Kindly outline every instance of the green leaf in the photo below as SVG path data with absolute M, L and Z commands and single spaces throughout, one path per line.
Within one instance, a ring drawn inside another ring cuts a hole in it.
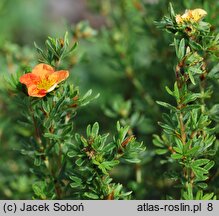
M 208 171 L 205 169 L 200 167 L 192 166 L 191 167 L 192 169 L 195 174 L 199 179 L 200 177 L 200 180 L 204 180 L 203 181 L 207 179 L 208 177 L 203 175 L 208 174 Z
M 153 144 L 158 147 L 162 147 L 160 148 L 164 147 L 164 144 L 161 138 L 157 135 L 153 135 L 154 139 L 153 140 Z
M 117 127 L 117 131 L 120 131 L 121 127 L 120 122 L 118 120 L 116 126 Z
M 68 38 L 68 31 L 66 31 L 64 37 L 64 42 L 67 47 L 69 45 Z
M 194 78 L 191 71 L 189 69 L 188 74 L 190 79 L 193 85 L 196 85 Z
M 45 137 L 46 137 L 50 139 L 58 140 L 62 138 L 62 136 L 61 135 L 49 133 L 45 133 L 44 136 Z
M 210 160 L 208 159 L 200 159 L 196 160 L 192 162 L 192 166 L 202 166 L 207 164 Z
M 75 42 L 73 46 L 72 46 L 68 52 L 68 54 L 69 54 L 74 51 L 77 47 L 78 46 L 78 42 Z
M 213 119 L 219 121 L 219 104 L 214 104 L 210 110 L 209 109 L 208 114 L 213 118 L 215 118 Z
M 208 185 L 207 183 L 200 182 L 202 183 L 198 183 L 196 184 L 198 188 L 199 187 L 203 189 L 205 189 L 209 186 Z
M 62 106 L 65 102 L 65 96 L 64 95 L 60 98 L 54 98 L 54 101 L 56 99 L 58 99 L 58 100 L 58 101 L 55 105 L 50 114 L 50 116 L 51 118 L 57 115 L 63 106 Z
M 47 40 L 46 41 L 46 45 L 48 49 L 48 51 L 49 49 L 51 53 L 57 57 L 58 60 L 60 57 L 53 43 L 51 42 L 53 41 Z
M 89 90 L 88 90 L 82 98 L 82 100 L 84 100 L 92 94 L 92 89 L 91 89 Z
M 182 159 L 183 155 L 182 154 L 174 153 L 175 154 L 171 154 L 171 158 L 176 159 Z
M 78 158 L 75 162 L 77 166 L 80 166 L 78 167 L 82 166 L 85 161 L 86 160 L 81 159 L 83 158 Z
M 184 38 L 182 39 L 181 40 L 179 44 L 178 56 L 176 56 L 180 59 L 179 60 L 183 59 L 183 58 L 185 54 L 185 39 Z
M 37 196 L 44 200 L 47 198 L 47 197 L 44 191 L 46 188 L 46 183 L 43 181 L 37 181 L 39 182 L 35 182 L 32 187 L 35 194 Z
M 67 153 L 68 157 L 72 157 L 70 158 L 78 156 L 78 152 L 71 150 L 71 151 Z
M 172 92 L 167 85 L 166 87 L 165 85 L 165 88 L 168 93 L 169 94 L 173 96 L 174 96 L 173 90 Z
M 186 57 L 188 58 L 186 60 L 188 63 L 188 65 L 194 65 L 198 63 L 199 61 L 201 63 L 203 61 L 203 57 L 202 57 L 196 52 L 192 52 L 194 53 L 189 52 L 190 55 Z
M 184 147 L 183 143 L 182 143 L 181 139 L 177 138 L 176 136 L 174 139 L 177 145 L 180 150 L 181 154 L 182 152 L 182 151 Z
M 213 191 L 212 193 L 208 193 L 203 196 L 202 199 L 205 200 L 211 200 L 213 198 L 214 194 Z
M 179 39 L 178 41 L 175 37 L 174 39 L 174 44 L 177 58 L 179 59 L 179 48 L 178 43 L 179 45 Z
M 169 12 L 172 20 L 175 20 L 175 13 L 173 7 L 171 3 L 169 3 Z
M 112 142 L 108 144 L 103 147 L 102 151 L 105 152 L 111 152 L 116 146 L 116 144 Z
M 190 104 L 192 105 L 188 105 L 182 108 L 181 111 L 188 112 L 193 110 L 194 109 L 200 109 L 201 105 L 199 104 Z
M 209 171 L 215 164 L 215 162 L 214 161 L 210 161 L 210 162 L 206 164 L 203 168 Z
M 99 124 L 96 122 L 95 122 L 92 128 L 92 132 L 91 130 L 92 136 L 97 136 L 99 131 Z
M 174 128 L 167 124 L 161 123 L 163 122 L 158 122 L 158 123 L 161 127 L 165 129 L 168 134 L 171 134 L 175 132 L 175 128 Z
M 198 191 L 196 195 L 195 200 L 202 200 L 203 195 L 203 191 L 202 190 L 198 190 Z
M 112 110 L 107 108 L 103 106 L 104 114 L 109 117 L 112 118 L 116 118 L 117 117 L 117 113 L 113 111 Z
M 84 147 L 87 147 L 89 145 L 87 139 L 82 136 L 80 137 L 82 144 L 83 142 Z
M 35 167 L 36 166 L 40 166 L 42 164 L 42 160 L 41 157 L 35 157 L 34 162 Z
M 42 56 L 45 61 L 47 58 L 46 54 L 44 54 L 44 52 L 34 41 L 34 45 L 38 53 L 38 54 Z
M 177 153 L 182 154 L 183 152 L 181 148 L 177 147 L 173 147 L 173 151 L 174 149 Z
M 201 94 L 199 93 L 192 93 L 194 94 L 190 94 L 186 95 L 185 99 L 183 101 L 184 104 L 186 104 L 190 102 L 197 100 L 196 99 L 201 97 Z
M 176 108 L 168 103 L 160 101 L 156 101 L 156 103 L 164 107 L 176 112 L 178 111 Z
M 199 74 L 199 75 L 203 73 L 204 72 L 200 69 L 196 67 L 189 67 L 189 72 L 190 70 L 193 74 L 194 75 Z
M 138 125 L 142 123 L 144 119 L 143 115 L 142 115 L 138 112 L 136 112 L 132 114 L 130 118 L 130 126 L 133 127 Z
M 106 170 L 111 170 L 112 168 L 120 163 L 118 160 L 113 160 L 111 161 L 105 161 L 101 163 L 98 167 L 106 174 L 107 174 Z
M 75 176 L 70 176 L 70 179 L 74 182 L 69 185 L 73 188 L 81 187 L 82 185 L 82 181 L 79 177 Z
M 210 71 L 207 75 L 207 76 L 211 78 L 215 78 L 218 79 L 219 77 L 219 63 L 215 65 Z
M 86 133 L 88 138 L 89 137 L 91 136 L 91 127 L 90 123 L 87 127 Z
M 180 95 L 179 90 L 177 84 L 177 82 L 175 82 L 174 85 L 174 96 L 175 96 L 177 101 L 181 100 L 180 99 Z
M 203 50 L 203 47 L 198 43 L 197 43 L 193 40 L 189 40 L 189 43 L 192 48 L 196 50 Z
M 162 155 L 168 152 L 168 149 L 156 149 L 155 152 L 156 154 L 161 155 Z
M 132 163 L 136 164 L 141 162 L 141 160 L 137 158 L 123 158 L 126 162 L 131 163 Z
M 191 183 L 190 182 L 187 186 L 187 192 L 188 198 L 187 196 L 188 200 L 193 200 L 193 187 Z
M 119 138 L 120 144 L 123 142 L 128 132 L 129 128 L 129 126 L 124 126 L 126 127 L 121 127 L 119 131 L 118 130 L 119 134 L 118 136 Z
M 93 100 L 94 100 L 98 98 L 100 94 L 99 93 L 93 97 L 90 97 L 92 93 L 92 92 L 91 88 L 90 90 L 86 92 L 84 96 L 80 99 L 80 106 L 85 106 L 91 102 Z
M 199 151 L 200 146 L 196 146 L 186 151 L 185 154 L 187 156 L 197 153 L 198 149 Z
M 99 196 L 96 194 L 89 192 L 85 192 L 84 195 L 85 197 L 90 199 L 95 200 L 99 199 Z

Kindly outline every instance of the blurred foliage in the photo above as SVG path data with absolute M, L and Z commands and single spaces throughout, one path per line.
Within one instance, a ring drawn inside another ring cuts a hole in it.
M 90 26 L 88 21 L 83 21 L 76 23 L 66 20 L 66 27 L 73 44 L 77 41 L 78 47 L 71 56 L 67 56 L 63 62 L 63 67 L 70 68 L 70 81 L 79 86 L 81 92 L 84 93 L 91 88 L 95 94 L 99 92 L 100 97 L 88 105 L 78 110 L 77 118 L 74 119 L 74 127 L 78 133 L 83 134 L 87 125 L 98 121 L 103 133 L 108 132 L 112 135 L 116 133 L 115 126 L 118 120 L 123 128 L 129 124 L 128 136 L 135 135 L 138 140 L 143 142 L 147 149 L 144 153 L 141 163 L 136 165 L 130 165 L 121 162 L 118 166 L 110 171 L 110 176 L 117 182 L 122 184 L 129 191 L 133 191 L 131 199 L 166 199 L 172 197 L 179 198 L 178 188 L 174 186 L 177 179 L 171 178 L 176 170 L 173 163 L 169 163 L 162 156 L 155 153 L 156 148 L 152 144 L 153 134 L 161 134 L 161 129 L 157 123 L 162 120 L 162 113 L 166 112 L 165 108 L 158 105 L 155 101 L 164 101 L 171 104 L 175 104 L 174 98 L 169 96 L 165 90 L 165 86 L 172 86 L 175 79 L 173 68 L 177 61 L 174 50 L 170 45 L 174 36 L 166 33 L 157 28 L 154 21 L 160 21 L 163 16 L 167 14 L 169 1 L 165 0 L 148 1 L 144 0 L 93 0 L 87 2 L 87 9 L 92 14 L 101 16 L 105 23 L 99 29 L 95 29 Z M 47 16 L 46 1 L 31 1 L 18 0 L 12 1 L 0 0 L 0 23 L 1 27 L 0 42 L 0 159 L 0 199 L 29 199 L 33 196 L 31 186 L 35 181 L 34 176 L 27 165 L 32 161 L 19 153 L 22 146 L 21 137 L 29 137 L 31 129 L 21 127 L 19 121 L 23 120 L 21 113 L 14 102 L 14 92 L 8 89 L 4 79 L 4 75 L 20 73 L 27 71 L 35 65 L 39 56 L 35 52 L 33 42 L 35 41 L 41 47 L 48 35 L 58 35 L 61 39 L 63 35 L 63 26 L 54 24 Z M 219 3 L 212 0 L 185 0 L 172 2 L 176 12 L 182 14 L 186 8 L 204 8 L 208 13 L 204 21 L 211 23 L 211 28 L 218 33 L 219 21 L 217 14 Z M 212 69 L 211 74 L 216 76 L 208 81 L 214 90 L 211 100 L 205 101 L 211 112 L 212 118 L 218 119 L 218 100 L 219 94 L 218 75 L 218 66 L 213 67 L 210 62 L 208 70 Z M 215 166 L 211 169 L 212 177 L 208 179 L 209 191 L 213 191 L 219 197 L 218 166 L 219 162 L 218 151 L 215 157 Z M 218 140 L 219 125 L 217 120 L 212 122 L 215 129 L 215 135 Z

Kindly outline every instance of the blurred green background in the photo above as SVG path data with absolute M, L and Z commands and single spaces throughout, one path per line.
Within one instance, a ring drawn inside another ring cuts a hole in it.
M 0 0 L 0 133 L 0 199 L 31 199 L 33 195 L 31 185 L 35 181 L 28 164 L 28 159 L 19 152 L 22 147 L 20 137 L 29 135 L 28 128 L 21 127 L 19 122 L 22 110 L 17 110 L 14 100 L 13 92 L 8 91 L 4 79 L 5 74 L 13 74 L 28 67 L 33 67 L 37 62 L 37 54 L 34 47 L 34 41 L 42 47 L 48 35 L 62 38 L 66 30 L 69 32 L 70 42 L 77 40 L 79 44 L 76 52 L 64 62 L 63 67 L 72 69 L 69 81 L 79 86 L 81 93 L 93 88 L 94 94 L 100 92 L 100 97 L 95 101 L 79 111 L 74 125 L 77 132 L 84 133 L 86 126 L 90 123 L 99 122 L 103 132 L 115 133 L 115 121 L 120 120 L 123 125 L 129 124 L 132 132 L 139 141 L 143 141 L 147 148 L 146 152 L 143 156 L 141 164 L 135 166 L 122 164 L 111 173 L 115 181 L 124 184 L 125 188 L 133 191 L 132 199 L 165 199 L 172 196 L 179 199 L 178 189 L 174 186 L 178 180 L 170 177 L 175 168 L 163 158 L 155 154 L 155 149 L 152 144 L 152 135 L 161 132 L 157 122 L 161 120 L 164 110 L 157 105 L 155 101 L 160 100 L 174 103 L 165 91 L 165 86 L 172 87 L 174 80 L 174 74 L 173 70 L 175 57 L 174 49 L 169 44 L 173 41 L 170 35 L 157 29 L 154 21 L 159 21 L 167 12 L 169 1 L 165 0 L 73 0 L 12 0 Z M 219 20 L 218 16 L 219 2 L 211 0 L 184 0 L 172 2 L 177 13 L 183 13 L 186 8 L 204 8 L 208 13 L 206 20 L 211 23 L 213 28 L 217 31 L 219 26 Z M 218 195 L 219 183 L 215 177 L 209 184 L 211 189 Z M 213 172 L 217 173 L 218 160 L 216 165 Z M 218 89 L 218 80 L 213 85 Z M 217 100 L 219 94 L 214 94 L 214 99 Z

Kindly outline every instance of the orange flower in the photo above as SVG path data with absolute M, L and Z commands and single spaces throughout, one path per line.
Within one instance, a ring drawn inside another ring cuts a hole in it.
M 59 83 L 63 81 L 68 78 L 69 74 L 69 72 L 65 70 L 55 71 L 50 65 L 44 64 L 37 64 L 33 69 L 31 73 L 29 73 L 25 74 L 20 77 L 20 81 L 21 83 L 26 85 L 28 92 L 29 96 L 36 97 L 43 97 L 49 92 L 53 91 Z

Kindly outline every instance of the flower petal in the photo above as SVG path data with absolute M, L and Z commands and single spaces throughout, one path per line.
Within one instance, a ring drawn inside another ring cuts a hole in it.
M 56 82 L 55 84 L 48 89 L 47 92 L 48 93 L 52 91 L 56 88 L 57 84 Z
M 194 21 L 198 22 L 199 21 L 207 15 L 207 12 L 205 10 L 201 9 L 197 8 L 199 9 L 195 9 L 191 11 L 192 13 L 192 14 Z
M 26 85 L 27 86 L 34 85 L 32 84 L 36 85 L 40 80 L 40 79 L 36 74 L 28 73 L 23 75 L 22 75 L 19 80 L 21 83 Z
M 49 65 L 41 63 L 41 64 L 36 65 L 33 69 L 32 72 L 32 73 L 37 75 L 41 77 L 45 77 L 46 75 L 50 75 L 55 72 L 53 68 Z
M 42 97 L 46 96 L 47 91 L 43 89 L 38 89 L 36 85 L 32 85 L 28 87 L 28 95 L 34 97 Z
M 56 84 L 57 84 L 63 81 L 69 77 L 69 72 L 65 70 L 59 70 L 61 71 L 57 71 L 53 73 L 50 77 L 50 79 L 55 79 L 56 80 Z
M 177 14 L 179 15 L 176 15 L 175 20 L 176 18 L 176 23 L 178 23 L 179 24 L 183 22 L 183 20 L 181 16 L 182 15 Z
M 176 21 L 179 25 L 180 24 L 184 22 L 198 22 L 202 20 L 207 14 L 208 13 L 204 10 L 199 8 L 192 10 L 186 10 L 184 14 L 182 16 L 180 15 L 176 15 Z

